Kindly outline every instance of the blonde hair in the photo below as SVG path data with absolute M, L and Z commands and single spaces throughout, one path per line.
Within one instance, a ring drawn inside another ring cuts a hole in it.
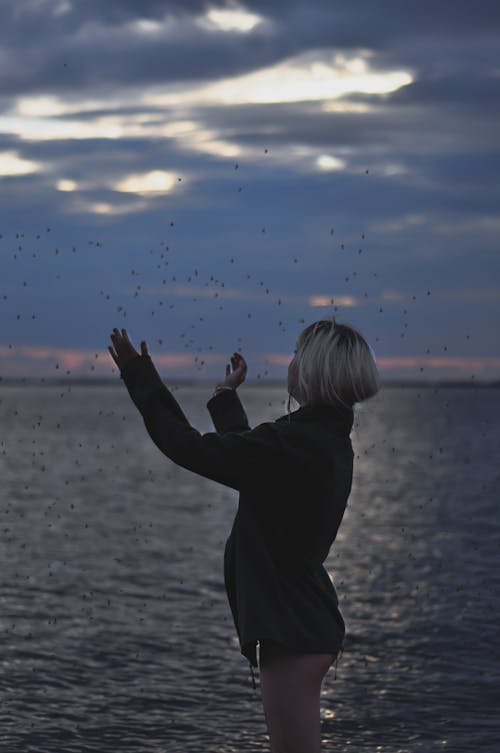
M 355 403 L 363 402 L 377 394 L 381 386 L 374 352 L 359 331 L 350 325 L 337 323 L 334 316 L 310 324 L 298 335 L 296 352 L 294 357 L 295 377 L 292 396 L 289 392 L 288 413 L 290 413 L 290 397 L 301 404 L 310 406 L 319 404 L 342 405 L 352 408 Z

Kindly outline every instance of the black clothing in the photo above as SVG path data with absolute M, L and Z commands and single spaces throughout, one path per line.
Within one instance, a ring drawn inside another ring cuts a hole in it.
M 350 438 L 354 415 L 353 409 L 342 405 L 304 406 L 289 414 L 251 429 L 236 390 L 224 390 L 206 402 L 217 432 L 201 434 L 190 425 L 181 408 L 158 374 L 149 356 L 137 356 L 123 367 L 122 377 L 153 441 L 163 453 L 180 466 L 239 491 L 238 509 L 224 551 L 224 578 L 227 595 L 242 653 L 253 667 L 257 667 L 256 644 L 258 640 L 272 639 L 301 652 L 338 654 L 343 646 L 345 627 L 334 585 L 323 565 L 341 523 L 352 484 L 354 454 Z

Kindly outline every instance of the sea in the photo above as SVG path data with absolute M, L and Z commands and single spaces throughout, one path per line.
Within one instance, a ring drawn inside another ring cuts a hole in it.
M 122 382 L 110 385 L 47 384 L 0 384 L 0 752 L 5 753 L 256 753 L 270 749 L 256 668 L 254 689 L 248 665 L 240 650 L 224 588 L 223 551 L 238 505 L 238 492 L 178 466 L 154 446 Z M 323 753 L 500 753 L 500 388 L 383 387 L 374 398 L 356 406 L 351 438 L 355 455 L 353 485 L 342 523 L 324 565 L 334 583 L 347 630 L 341 660 L 325 675 L 320 702 Z M 239 393 L 252 427 L 286 414 L 287 393 L 281 386 L 240 386 Z M 171 389 L 191 424 L 203 434 L 215 430 L 206 405 L 213 389 L 190 385 Z

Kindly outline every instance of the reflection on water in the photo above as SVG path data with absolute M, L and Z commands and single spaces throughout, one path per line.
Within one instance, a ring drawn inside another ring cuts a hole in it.
M 247 663 L 240 653 L 223 584 L 223 549 L 237 506 L 237 492 L 176 466 L 153 446 L 122 384 L 115 387 L 6 386 L 1 389 L 0 500 L 1 601 L 0 750 L 8 752 L 133 751 L 253 752 L 270 750 L 259 691 L 253 689 Z M 498 752 L 498 576 L 500 390 L 388 388 L 358 411 L 352 433 L 355 461 L 353 489 L 337 539 L 325 564 L 335 583 L 348 631 L 335 682 L 332 670 L 325 679 L 320 703 L 324 750 L 391 753 L 417 751 Z M 239 390 L 252 426 L 286 413 L 286 394 L 282 389 L 244 387 Z M 193 425 L 202 432 L 214 430 L 205 404 L 212 392 L 199 388 L 180 388 L 175 394 Z

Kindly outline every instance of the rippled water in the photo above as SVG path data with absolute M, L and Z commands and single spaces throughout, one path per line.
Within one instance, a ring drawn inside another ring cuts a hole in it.
M 112 387 L 4 386 L 0 391 L 1 438 L 0 745 L 2 753 L 94 751 L 116 753 L 162 751 L 245 753 L 270 750 L 259 690 L 252 687 L 248 664 L 240 653 L 223 583 L 223 550 L 237 507 L 237 492 L 174 465 L 154 447 L 122 383 Z M 499 703 L 499 504 L 500 390 L 387 388 L 357 411 L 351 436 L 355 453 L 353 487 L 339 535 L 325 564 L 335 583 L 348 630 L 335 681 L 332 668 L 323 684 L 321 706 L 323 751 L 497 753 L 500 749 Z M 286 413 L 285 390 L 242 386 L 240 393 L 252 426 Z M 186 387 L 173 391 L 189 419 L 202 432 L 214 430 L 206 405 L 211 389 Z

